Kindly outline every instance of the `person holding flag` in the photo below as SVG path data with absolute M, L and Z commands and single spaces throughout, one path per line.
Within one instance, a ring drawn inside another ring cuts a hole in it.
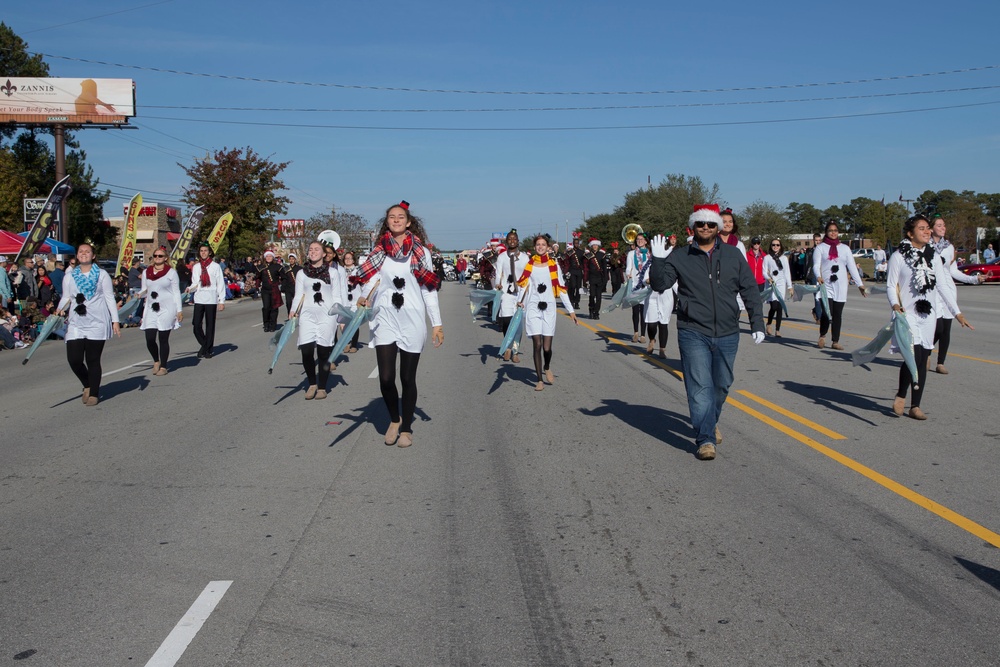
M 194 311 L 193 318 L 193 326 L 194 334 L 200 346 L 198 358 L 212 359 L 213 354 L 217 314 L 225 309 L 225 293 L 226 285 L 221 268 L 214 260 L 214 253 L 207 241 L 199 244 L 199 259 L 192 267 L 191 286 L 187 289 L 193 292 Z
M 157 376 L 167 375 L 167 362 L 169 355 L 169 337 L 172 330 L 179 327 L 183 318 L 182 303 L 178 273 L 167 263 L 168 251 L 163 245 L 153 251 L 153 263 L 141 273 L 141 293 L 146 298 L 140 329 L 145 331 L 146 344 L 153 361 L 153 374 Z
M 92 407 L 98 405 L 102 374 L 101 358 L 106 341 L 113 335 L 121 336 L 111 277 L 93 262 L 95 254 L 92 246 L 86 242 L 77 247 L 76 256 L 79 262 L 64 278 L 62 293 L 63 297 L 57 308 L 57 314 L 68 317 L 65 337 L 68 363 L 83 386 L 82 400 L 85 405 Z

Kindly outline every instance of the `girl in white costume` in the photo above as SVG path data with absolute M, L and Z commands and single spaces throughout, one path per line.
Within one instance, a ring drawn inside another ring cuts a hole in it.
M 501 298 L 497 320 L 502 334 L 506 336 L 510 322 L 516 310 L 520 291 L 517 282 L 523 273 L 530 259 L 529 254 L 521 251 L 519 247 L 519 238 L 516 229 L 511 229 L 506 238 L 506 250 L 498 255 L 496 264 L 497 268 L 494 281 L 494 288 L 503 292 Z M 506 361 L 511 359 L 513 353 L 513 362 L 520 363 L 519 349 L 515 347 L 514 351 L 507 350 L 502 358 Z M 515 340 L 514 346 L 518 345 Z
M 559 297 L 574 323 L 579 324 L 568 295 L 557 264 L 548 254 L 549 246 L 546 235 L 538 235 L 533 242 L 535 252 L 518 281 L 520 290 L 518 306 L 525 308 L 524 319 L 525 334 L 532 338 L 534 363 L 538 379 L 535 388 L 536 392 L 544 389 L 543 377 L 548 384 L 554 383 L 554 376 L 550 368 L 552 352 L 552 340 L 555 332 L 557 313 L 555 298 Z
M 337 304 L 347 304 L 347 273 L 335 260 L 333 264 L 326 263 L 323 243 L 314 240 L 308 247 L 306 262 L 296 275 L 294 296 L 291 305 L 291 317 L 298 317 L 298 344 L 308 381 L 308 386 L 305 395 L 306 400 L 325 399 L 327 395 L 326 389 L 331 367 L 330 355 L 334 345 L 338 319 L 336 315 L 329 315 L 330 308 Z
M 831 221 L 826 224 L 824 240 L 813 251 L 813 269 L 818 283 L 826 285 L 831 316 L 829 318 L 824 310 L 820 318 L 820 334 L 817 347 L 825 348 L 825 336 L 830 330 L 832 338 L 832 349 L 839 350 L 845 349 L 839 344 L 843 310 L 846 303 L 850 276 L 858 286 L 862 296 L 867 297 L 864 285 L 850 248 L 839 241 L 839 226 L 835 221 Z
M 388 209 L 382 222 L 378 241 L 366 260 L 359 266 L 357 281 L 365 285 L 361 293 L 367 295 L 378 285 L 370 303 L 377 311 L 371 324 L 372 343 L 375 347 L 382 395 L 390 416 L 390 423 L 385 436 L 385 444 L 407 447 L 412 444 L 412 424 L 417 399 L 416 370 L 427 335 L 426 318 L 431 319 L 433 344 L 437 348 L 445 342 L 438 301 L 439 278 L 434 273 L 429 250 L 424 245 L 426 236 L 420 220 L 409 212 L 409 203 L 404 201 Z M 401 410 L 399 393 L 396 387 L 396 368 L 397 356 L 402 390 Z M 358 299 L 359 306 L 368 305 L 367 296 Z
M 769 303 L 770 307 L 767 317 L 766 328 L 767 335 L 781 337 L 780 330 L 782 319 L 782 311 L 778 296 L 786 300 L 791 298 L 792 292 L 792 282 L 790 268 L 781 240 L 775 237 L 771 242 L 767 253 L 764 259 L 763 269 L 766 281 L 773 286 L 773 296 Z M 770 325 L 776 320 L 774 330 Z
M 111 277 L 97 265 L 93 264 L 94 254 L 93 247 L 85 243 L 79 246 L 76 254 L 79 264 L 65 274 L 62 289 L 63 298 L 58 307 L 58 314 L 68 316 L 65 340 L 69 365 L 83 385 L 82 399 L 85 405 L 94 406 L 98 404 L 102 372 L 101 357 L 105 343 L 112 335 L 121 336 Z M 72 311 L 66 311 L 72 305 Z
M 927 374 L 927 363 L 934 344 L 933 340 L 937 321 L 935 302 L 939 298 L 963 327 L 973 328 L 959 310 L 951 293 L 938 291 L 946 269 L 936 256 L 930 243 L 932 228 L 925 217 L 918 215 L 907 220 L 903 228 L 904 239 L 889 260 L 886 283 L 888 300 L 894 311 L 905 315 L 910 328 L 918 377 L 914 379 L 905 362 L 900 366 L 898 391 L 893 404 L 893 411 L 898 417 L 903 415 L 907 390 L 913 383 L 910 417 L 920 420 L 927 419 L 920 407 Z M 898 348 L 894 338 L 893 346 Z
M 648 273 L 648 265 L 650 257 L 647 246 L 649 242 L 643 232 L 635 237 L 635 249 L 629 252 L 626 259 L 625 278 L 630 282 L 632 292 L 644 286 L 640 283 L 640 277 Z M 645 307 L 643 302 L 632 307 L 632 314 L 633 332 L 632 342 L 645 342 L 644 327 L 644 317 Z
M 955 262 L 955 248 L 946 238 L 947 230 L 945 220 L 938 214 L 933 221 L 931 243 L 935 249 L 935 255 L 945 268 L 941 281 L 937 287 L 936 311 L 938 316 L 934 338 L 934 343 L 938 346 L 937 363 L 934 371 L 940 374 L 947 374 L 948 372 L 944 364 L 950 344 L 951 327 L 953 316 L 942 300 L 942 296 L 946 291 L 957 302 L 957 290 L 956 281 L 966 284 L 981 284 L 984 280 L 984 276 L 970 276 L 959 271 Z
M 145 295 L 145 304 L 140 328 L 145 331 L 146 344 L 153 361 L 153 375 L 162 376 L 167 374 L 167 363 L 169 355 L 169 337 L 172 330 L 178 328 L 183 318 L 182 303 L 178 273 L 167 263 L 168 251 L 162 246 L 153 251 L 153 262 L 142 274 L 141 293 Z
M 677 287 L 676 282 L 671 288 L 662 292 L 651 291 L 644 303 L 644 310 L 648 341 L 646 350 L 647 354 L 652 354 L 656 341 L 659 340 L 659 358 L 666 358 L 665 351 L 669 331 L 668 327 L 673 312 Z M 668 240 L 669 244 L 666 249 L 667 257 L 676 249 L 676 235 L 671 235 Z M 647 285 L 649 281 L 649 265 L 647 264 L 646 271 L 642 276 L 642 282 Z
M 351 280 L 357 273 L 358 267 L 355 261 L 355 257 L 353 251 L 345 251 L 342 255 L 342 264 L 348 280 L 347 285 L 347 305 L 352 312 L 357 311 L 357 300 L 360 296 L 361 286 Z M 354 353 L 358 351 L 358 344 L 360 333 L 360 327 L 354 334 L 350 343 L 344 350 L 348 353 Z

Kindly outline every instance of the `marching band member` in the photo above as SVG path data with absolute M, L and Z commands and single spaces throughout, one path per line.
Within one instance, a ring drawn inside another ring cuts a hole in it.
M 83 243 L 77 248 L 76 257 L 79 263 L 65 275 L 62 287 L 62 299 L 58 307 L 59 314 L 66 317 L 69 306 L 76 304 L 68 314 L 67 329 L 65 336 L 68 363 L 83 386 L 82 401 L 87 406 L 98 405 L 102 373 L 101 358 L 105 343 L 112 335 L 121 336 L 111 277 L 94 262 L 94 249 L 89 243 Z
M 601 247 L 601 241 L 596 238 L 591 238 L 588 245 L 589 249 L 585 254 L 589 301 L 590 319 L 596 320 L 600 319 L 600 312 L 603 293 L 606 280 L 606 253 Z
M 543 378 L 549 384 L 553 384 L 554 376 L 550 368 L 552 353 L 552 341 L 555 331 L 557 315 L 555 298 L 559 297 L 574 323 L 579 323 L 555 260 L 548 256 L 548 236 L 538 234 L 533 241 L 535 253 L 525 268 L 518 282 L 521 291 L 518 306 L 525 308 L 524 319 L 525 334 L 532 338 L 534 363 L 538 379 L 534 391 L 542 391 L 544 387 Z
M 638 233 L 635 239 L 635 248 L 628 253 L 626 261 L 625 278 L 630 282 L 632 292 L 643 287 L 640 280 L 647 273 L 650 257 L 647 246 L 648 242 L 645 233 Z M 633 336 L 631 341 L 641 343 L 646 342 L 644 334 L 644 315 L 645 307 L 643 302 L 632 307 Z
M 295 277 L 295 290 L 291 306 L 291 317 L 298 317 L 298 344 L 308 381 L 305 400 L 325 399 L 327 395 L 326 389 L 331 367 L 330 357 L 335 341 L 337 317 L 328 314 L 331 307 L 338 303 L 347 304 L 347 278 L 345 270 L 337 263 L 330 264 L 325 261 L 324 245 L 318 241 L 312 241 L 308 247 L 307 260 Z M 317 360 L 319 365 L 319 372 L 317 377 Z
M 517 282 L 523 273 L 529 261 L 529 255 L 519 250 L 519 239 L 516 229 L 511 229 L 506 238 L 506 250 L 497 257 L 497 272 L 494 284 L 495 289 L 503 291 L 499 308 L 498 321 L 502 334 L 506 336 L 511 320 L 517 307 L 519 291 Z M 521 358 L 515 341 L 513 353 L 513 361 L 518 364 Z M 511 360 L 512 350 L 506 350 L 502 359 L 506 361 Z
M 817 346 L 821 349 L 825 347 L 825 336 L 829 330 L 832 335 L 832 349 L 843 350 L 843 346 L 839 344 L 843 310 L 846 303 L 848 288 L 848 272 L 858 286 L 863 297 L 868 297 L 861 277 L 851 251 L 847 245 L 839 242 L 839 225 L 834 221 L 829 221 L 826 226 L 824 238 L 819 246 L 813 251 L 813 269 L 818 283 L 826 285 L 831 316 L 824 311 L 820 318 L 820 335 Z
M 768 252 L 764 259 L 763 270 L 765 280 L 773 285 L 773 291 L 774 295 L 771 300 L 766 324 L 766 332 L 768 336 L 781 337 L 780 330 L 782 319 L 782 309 L 777 296 L 781 296 L 786 299 L 791 298 L 792 288 L 792 281 L 788 259 L 784 254 L 783 244 L 778 237 L 771 240 Z M 772 321 L 775 321 L 775 328 L 772 330 Z
M 920 407 L 937 320 L 935 309 L 936 301 L 941 300 L 963 327 L 973 328 L 959 310 L 952 293 L 940 289 L 947 267 L 936 258 L 931 242 L 931 226 L 923 215 L 915 215 L 906 221 L 903 228 L 904 238 L 889 260 L 886 285 L 888 300 L 894 311 L 905 315 L 912 337 L 914 356 L 918 377 L 914 380 L 905 360 L 900 366 L 898 391 L 893 403 L 893 412 L 898 416 L 903 416 L 907 391 L 912 383 L 913 387 L 909 417 L 924 421 L 926 417 Z
M 424 245 L 426 235 L 420 219 L 410 213 L 408 201 L 388 208 L 381 225 L 378 241 L 366 260 L 359 267 L 357 280 L 365 285 L 364 294 L 369 294 L 373 287 L 377 287 L 371 302 L 379 309 L 371 324 L 372 343 L 376 350 L 381 392 L 391 420 L 385 436 L 385 444 L 408 448 L 413 442 L 412 425 L 417 399 L 416 371 L 427 334 L 426 318 L 431 319 L 433 347 L 442 346 L 444 339 L 438 300 L 439 279 L 434 273 L 429 250 Z M 396 384 L 396 365 L 398 355 L 402 392 L 402 411 Z M 367 296 L 358 299 L 359 305 L 368 305 Z
M 167 374 L 167 362 L 169 355 L 169 338 L 172 330 L 179 327 L 183 319 L 182 304 L 178 273 L 167 263 L 168 251 L 163 245 L 153 251 L 153 262 L 141 275 L 141 293 L 145 295 L 144 310 L 140 328 L 145 331 L 146 344 L 153 361 L 153 375 L 162 376 Z

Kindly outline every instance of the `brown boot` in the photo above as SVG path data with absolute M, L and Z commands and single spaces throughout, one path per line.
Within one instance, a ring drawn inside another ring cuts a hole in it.
M 85 406 L 92 407 L 98 405 L 99 401 L 98 396 L 91 396 L 86 399 Z
M 401 425 L 401 421 L 399 422 L 391 422 L 386 432 L 384 443 L 387 445 L 394 445 L 399 437 L 399 430 Z
M 831 346 L 832 349 L 837 350 L 844 350 L 844 347 L 838 342 L 833 342 Z
M 309 385 L 305 393 L 305 400 L 312 400 L 316 397 L 317 389 L 317 385 Z
M 503 353 L 503 359 L 505 362 L 511 360 L 511 352 L 509 349 Z
M 773 330 L 771 325 L 767 325 L 766 328 L 766 335 L 769 336 L 773 336 L 774 334 Z
M 918 420 L 926 420 L 927 418 L 926 416 L 918 406 L 912 406 L 909 412 L 909 416 L 913 419 Z
M 84 388 L 82 394 L 82 401 L 85 405 L 86 404 L 90 396 L 90 389 L 88 388 Z
M 548 369 L 544 371 L 545 375 L 546 382 L 551 385 L 552 384 L 554 384 L 554 375 L 552 371 Z
M 825 337 L 821 336 L 818 341 L 817 345 L 819 349 L 824 349 L 825 347 Z
M 315 398 L 317 400 L 321 400 L 326 398 L 327 396 L 327 392 L 323 389 L 318 389 L 316 393 Z
M 894 414 L 899 417 L 903 416 L 905 409 L 905 397 L 899 397 L 897 396 L 894 400 L 892 409 Z
M 936 369 L 935 369 L 938 374 L 948 374 L 949 372 L 943 364 L 937 364 Z

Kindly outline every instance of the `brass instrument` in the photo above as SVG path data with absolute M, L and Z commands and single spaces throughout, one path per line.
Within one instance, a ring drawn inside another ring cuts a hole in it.
M 625 226 L 622 231 L 621 234 L 623 240 L 630 244 L 634 244 L 635 240 L 639 234 L 643 234 L 643 229 L 639 224 L 631 223 Z
M 495 247 L 490 247 L 482 251 L 482 261 L 492 262 L 499 256 Z

